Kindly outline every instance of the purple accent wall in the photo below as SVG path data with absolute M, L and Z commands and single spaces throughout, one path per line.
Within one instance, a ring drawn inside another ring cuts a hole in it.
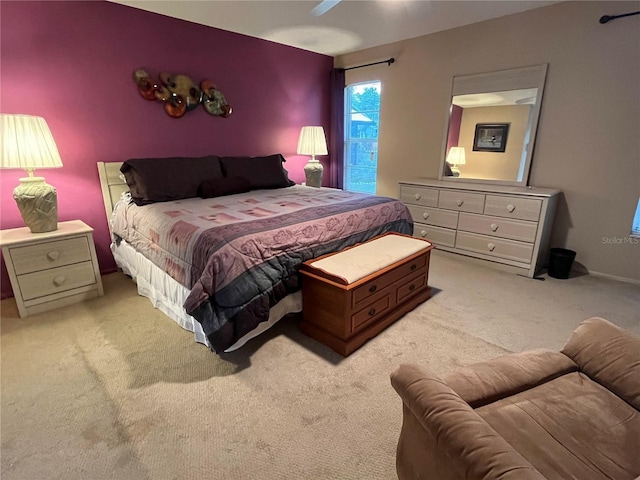
M 98 1 L 1 1 L 0 6 L 0 62 L 2 86 L 0 97 L 1 113 L 30 114 L 44 117 L 51 128 L 64 164 L 64 168 L 35 171 L 58 189 L 59 221 L 79 219 L 93 227 L 100 267 L 104 274 L 116 268 L 109 249 L 109 239 L 96 162 L 124 161 L 130 157 L 224 155 L 264 155 L 281 152 L 287 159 L 286 167 L 294 181 L 304 182 L 303 166 L 308 157 L 296 155 L 298 132 L 303 125 L 321 125 L 330 132 L 330 74 L 333 58 L 108 2 Z M 179 119 L 169 118 L 160 102 L 144 100 L 138 93 L 132 75 L 136 68 L 143 68 L 154 76 L 163 71 L 186 74 L 196 81 L 209 77 L 224 94 L 234 113 L 227 119 L 209 115 L 201 106 Z M 24 226 L 11 192 L 25 172 L 17 170 L 2 170 L 0 174 L 0 229 Z M 3 262 L 0 279 L 2 298 L 12 295 L 6 269 Z
M 448 154 L 449 150 L 452 146 L 458 146 L 462 117 L 463 109 L 456 105 L 452 105 L 451 110 L 449 126 L 448 135 L 447 148 L 445 154 L 446 156 Z

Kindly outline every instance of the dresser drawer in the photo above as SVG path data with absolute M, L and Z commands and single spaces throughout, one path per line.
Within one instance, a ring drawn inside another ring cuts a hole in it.
M 414 223 L 413 235 L 416 237 L 428 240 L 436 246 L 443 246 L 454 247 L 456 235 L 456 230 L 447 229 L 439 227 L 418 223 Z
M 525 220 L 538 221 L 540 214 L 542 204 L 542 200 L 538 199 L 529 199 L 501 196 L 487 195 L 486 200 L 484 214 Z
M 420 207 L 409 205 L 407 206 L 413 218 L 414 222 L 418 222 L 426 224 L 455 229 L 457 227 L 458 219 L 458 213 L 455 211 L 424 207 Z
M 86 236 L 54 241 L 46 242 L 11 248 L 11 256 L 13 260 L 13 264 L 17 275 L 78 263 L 91 260 L 90 248 Z
M 480 215 L 476 214 L 460 213 L 458 228 L 460 231 L 464 231 L 494 236 L 533 243 L 535 241 L 538 224 L 533 222 Z
M 475 252 L 482 253 L 496 257 L 527 263 L 531 262 L 534 245 L 528 243 L 520 242 L 488 236 L 458 231 L 456 242 L 456 248 Z
M 363 309 L 352 315 L 352 332 L 354 333 L 368 324 L 374 321 L 385 313 L 389 308 L 391 304 L 390 294 L 369 305 L 365 306 Z
M 401 185 L 400 199 L 403 203 L 410 204 L 428 206 L 436 207 L 438 204 L 438 196 L 439 192 L 437 189 L 433 189 L 416 186 Z
M 469 212 L 474 213 L 483 213 L 485 200 L 485 195 L 465 192 L 461 191 L 447 191 L 449 190 L 440 192 L 438 204 L 439 208 Z
M 380 294 L 381 291 L 393 283 L 412 274 L 427 264 L 427 253 L 419 256 L 412 261 L 391 270 L 358 287 L 353 290 L 353 307 L 357 309 L 369 300 L 370 297 Z
M 91 261 L 60 267 L 38 272 L 29 273 L 18 277 L 18 281 L 22 296 L 25 301 L 61 292 L 67 291 L 97 283 L 93 263 Z

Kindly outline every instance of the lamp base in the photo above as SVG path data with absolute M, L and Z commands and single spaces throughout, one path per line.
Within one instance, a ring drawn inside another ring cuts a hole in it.
M 322 187 L 323 170 L 323 166 L 317 159 L 311 158 L 307 164 L 305 164 L 304 169 L 306 180 L 306 186 L 315 187 Z
M 20 184 L 14 190 L 13 195 L 25 223 L 32 233 L 42 233 L 57 230 L 57 193 L 54 187 L 46 183 L 44 177 L 26 177 L 20 179 Z

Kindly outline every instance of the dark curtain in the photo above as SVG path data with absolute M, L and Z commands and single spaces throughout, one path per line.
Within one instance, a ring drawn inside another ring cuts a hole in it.
M 345 69 L 332 69 L 331 74 L 331 113 L 330 136 L 330 144 L 329 148 L 330 156 L 330 187 L 343 189 L 344 153 L 344 103 L 345 73 Z

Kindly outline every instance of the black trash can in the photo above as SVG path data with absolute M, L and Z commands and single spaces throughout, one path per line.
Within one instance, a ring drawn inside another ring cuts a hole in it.
M 570 273 L 573 262 L 576 256 L 576 252 L 574 251 L 562 248 L 551 248 L 550 253 L 548 269 L 548 275 L 551 277 L 561 279 L 565 279 L 569 278 Z

